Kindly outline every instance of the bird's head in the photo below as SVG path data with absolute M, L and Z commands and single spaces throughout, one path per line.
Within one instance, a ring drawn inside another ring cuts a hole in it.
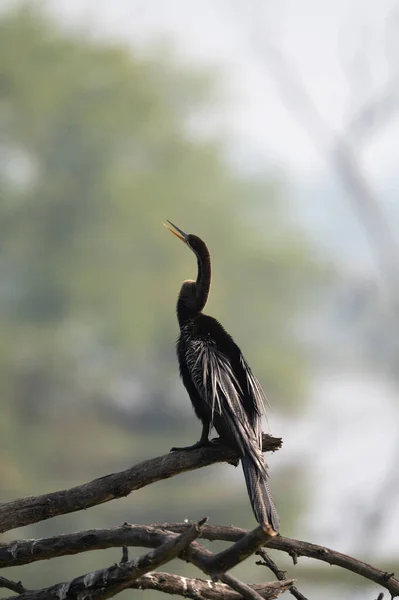
M 203 257 L 209 254 L 208 250 L 205 243 L 197 236 L 193 234 L 188 234 L 183 231 L 175 225 L 168 220 L 169 225 L 164 223 L 164 226 L 173 234 L 179 239 L 185 243 L 198 257 Z

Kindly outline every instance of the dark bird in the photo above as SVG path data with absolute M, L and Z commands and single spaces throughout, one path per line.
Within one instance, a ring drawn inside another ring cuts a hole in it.
M 209 431 L 214 426 L 223 443 L 238 450 L 253 511 L 259 524 L 270 526 L 277 532 L 279 528 L 279 518 L 268 487 L 267 465 L 262 452 L 262 438 L 261 419 L 264 407 L 265 395 L 258 380 L 253 374 L 239 347 L 216 319 L 202 313 L 208 298 L 211 282 L 211 263 L 209 250 L 204 242 L 195 235 L 185 233 L 169 221 L 172 228 L 165 224 L 168 229 L 191 249 L 197 257 L 198 273 L 196 281 L 188 280 L 183 282 L 177 301 L 177 316 L 180 329 L 180 333 L 177 343 L 177 353 L 182 380 L 191 400 L 195 413 L 202 423 L 202 431 L 200 440 L 192 446 L 171 450 L 190 450 L 209 444 Z

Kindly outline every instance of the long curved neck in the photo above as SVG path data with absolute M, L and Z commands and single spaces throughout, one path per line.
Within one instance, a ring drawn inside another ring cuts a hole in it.
M 205 246 L 201 251 L 201 253 L 196 253 L 197 258 L 198 272 L 196 283 L 196 308 L 198 312 L 202 311 L 206 304 L 209 294 L 211 282 L 211 263 L 209 251 Z
M 190 234 L 188 237 L 188 244 L 190 248 L 195 254 L 197 258 L 198 273 L 196 281 L 191 280 L 187 280 L 183 282 L 179 295 L 177 305 L 177 315 L 180 327 L 182 328 L 184 324 L 196 318 L 201 312 L 205 306 L 209 295 L 211 280 L 211 262 L 209 250 L 204 242 L 197 236 Z

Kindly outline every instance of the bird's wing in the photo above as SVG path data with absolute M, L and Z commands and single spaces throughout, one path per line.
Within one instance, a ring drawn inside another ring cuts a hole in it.
M 220 416 L 232 435 L 243 454 L 250 454 L 261 470 L 265 468 L 261 451 L 261 435 L 260 416 L 253 424 L 245 411 L 243 399 L 245 392 L 240 385 L 229 358 L 218 349 L 214 343 L 201 340 L 196 340 L 187 350 L 186 357 L 192 380 L 199 394 L 206 402 L 210 409 L 212 426 L 216 414 Z M 248 387 L 252 394 L 255 404 L 255 411 L 261 414 L 263 407 L 262 391 L 259 383 L 249 369 L 248 380 Z M 249 368 L 243 359 L 245 367 Z
M 253 402 L 253 407 L 255 411 L 255 416 L 253 425 L 259 430 L 257 433 L 260 438 L 262 434 L 261 427 L 261 418 L 264 413 L 265 415 L 265 404 L 267 403 L 267 399 L 259 381 L 252 371 L 249 365 L 242 354 L 240 354 L 240 360 L 243 371 L 244 372 L 249 395 Z

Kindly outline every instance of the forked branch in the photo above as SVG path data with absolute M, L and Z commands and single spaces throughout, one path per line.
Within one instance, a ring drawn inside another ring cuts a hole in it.
M 103 530 L 90 530 L 35 540 L 19 540 L 0 545 L 0 567 L 9 567 L 76 553 L 122 546 L 157 548 L 170 538 L 171 533 L 185 533 L 191 526 L 182 522 L 156 525 L 129 525 Z M 267 544 L 269 548 L 285 552 L 292 556 L 304 556 L 346 569 L 380 585 L 390 592 L 393 597 L 399 596 L 399 581 L 393 574 L 385 572 L 357 559 L 325 547 L 310 543 L 280 536 L 270 538 Z M 226 550 L 214 555 L 197 542 L 193 542 L 182 554 L 182 558 L 191 562 L 210 575 L 215 575 L 215 568 L 219 573 L 247 557 L 243 550 L 243 545 L 248 546 L 250 541 L 258 539 L 258 528 L 250 532 L 244 529 L 234 527 L 216 526 L 204 524 L 201 528 L 200 537 L 212 541 L 218 540 L 237 543 Z M 257 542 L 251 547 L 256 550 Z
M 138 581 L 156 590 L 163 586 L 185 591 L 185 577 L 178 580 L 172 576 L 163 580 L 145 574 L 176 557 L 190 562 L 218 583 L 214 585 L 199 579 L 198 587 L 210 589 L 203 597 L 212 599 L 216 592 L 225 590 L 222 584 L 228 584 L 230 589 L 225 598 L 243 597 L 252 600 L 271 597 L 292 586 L 292 581 L 275 582 L 272 586 L 264 584 L 259 588 L 242 583 L 227 572 L 266 544 L 271 548 L 285 552 L 294 557 L 305 556 L 344 568 L 380 585 L 390 592 L 392 597 L 399 596 L 399 580 L 391 573 L 387 573 L 354 558 L 321 546 L 279 536 L 259 527 L 250 532 L 235 527 L 209 526 L 204 520 L 196 524 L 178 523 L 154 525 L 129 525 L 103 530 L 90 530 L 35 540 L 15 540 L 0 545 L 0 568 L 15 566 L 52 558 L 112 547 L 124 547 L 124 555 L 121 563 L 39 591 L 24 591 L 22 585 L 17 584 L 21 600 L 58 600 L 65 597 L 65 590 L 73 596 L 84 593 L 100 600 L 111 597 L 128 587 L 139 587 Z M 39 521 L 53 516 L 86 508 L 124 495 L 161 479 L 217 462 L 237 462 L 234 452 L 220 445 L 214 445 L 191 452 L 178 452 L 144 462 L 120 473 L 115 473 L 74 488 L 42 496 L 20 499 L 0 506 L 0 523 L 3 530 Z M 233 542 L 232 546 L 215 554 L 194 540 L 198 537 Z M 127 557 L 128 546 L 146 547 L 154 549 L 141 558 L 129 561 Z M 264 435 L 264 450 L 277 450 L 281 445 L 281 440 Z
M 204 519 L 198 523 L 190 526 L 181 535 L 170 534 L 162 545 L 143 556 L 136 559 L 98 570 L 76 578 L 69 582 L 62 583 L 36 591 L 27 591 L 19 595 L 19 600 L 62 600 L 66 598 L 99 598 L 103 599 L 112 597 L 129 587 L 138 578 L 177 557 L 200 533 L 201 527 L 207 519 Z

